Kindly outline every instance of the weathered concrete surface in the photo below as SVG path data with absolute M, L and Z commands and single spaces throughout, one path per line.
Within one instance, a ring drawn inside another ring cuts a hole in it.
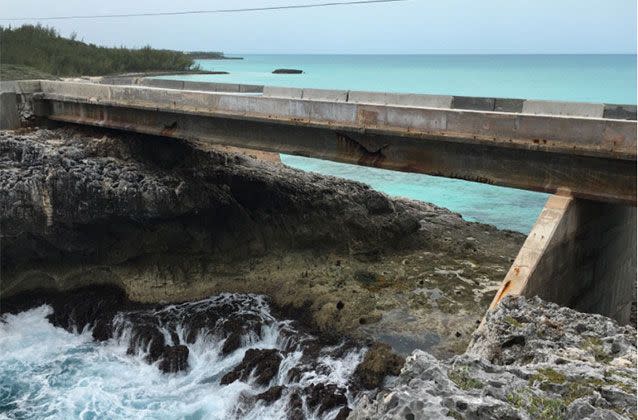
M 505 98 L 490 98 L 421 94 L 356 91 L 338 91 L 323 90 L 322 98 L 333 98 L 343 101 L 345 92 L 345 101 L 356 103 L 383 104 L 417 107 L 463 109 L 501 112 L 572 116 L 636 120 L 636 105 L 601 104 L 532 100 Z M 301 99 L 305 89 L 307 98 L 318 95 L 312 93 L 318 89 L 309 89 L 269 86 L 235 84 L 208 82 L 184 82 L 168 79 L 157 79 L 141 76 L 126 76 L 122 77 L 105 77 L 89 78 L 85 80 L 94 83 L 101 83 L 121 85 L 139 85 L 173 89 L 195 90 L 225 92 L 242 92 L 263 93 L 263 96 Z
M 628 323 L 633 310 L 631 304 L 636 301 L 636 208 L 576 199 L 570 196 L 555 195 L 550 197 L 503 282 L 492 304 L 492 309 L 504 295 L 540 296 L 544 299 L 587 312 L 594 312 L 608 315 L 623 323 Z
M 299 99 L 302 99 L 303 89 L 299 88 L 279 87 L 271 86 L 264 86 L 263 93 L 264 96 L 269 97 L 290 98 Z
M 451 108 L 453 96 L 437 95 L 413 94 L 385 93 L 377 92 L 353 91 L 349 91 L 348 102 L 403 106 L 412 107 L 439 108 Z
M 111 85 L 133 85 L 153 87 L 167 89 L 188 90 L 210 92 L 245 93 L 261 93 L 264 87 L 260 85 L 252 85 L 228 83 L 193 81 L 184 80 L 164 79 L 140 76 L 105 76 L 103 77 L 92 77 L 85 80 L 70 79 L 71 82 L 90 83 L 95 83 Z
M 274 303 L 313 323 L 321 331 L 376 337 L 406 354 L 419 347 L 445 357 L 463 351 L 524 239 L 523 235 L 463 221 L 459 215 L 426 203 L 392 199 L 361 184 L 291 169 L 284 166 L 210 149 L 206 144 L 93 129 L 75 130 L 64 129 L 14 133 L 0 131 L 0 230 L 2 234 L 2 296 L 45 286 L 62 290 L 97 284 L 113 284 L 123 288 L 131 299 L 144 302 L 172 302 L 198 299 L 222 292 L 260 293 L 272 296 Z
M 348 91 L 344 90 L 315 89 L 311 88 L 304 88 L 302 92 L 302 99 L 318 101 L 341 102 L 347 102 L 348 98 Z
M 510 112 L 493 112 L 495 108 L 509 109 L 519 106 L 510 100 L 490 100 L 489 111 L 467 110 L 344 102 L 344 91 L 301 90 L 302 99 L 268 96 L 244 96 L 237 94 L 78 83 L 42 82 L 42 91 L 37 102 L 48 104 L 44 117 L 55 120 L 102 126 L 179 138 L 204 140 L 213 143 L 307 156 L 396 170 L 425 173 L 548 192 L 569 189 L 575 196 L 613 202 L 636 203 L 636 122 L 612 119 L 521 114 Z M 457 107 L 463 106 L 458 96 Z
M 580 116 L 594 118 L 603 118 L 604 104 L 570 102 L 561 102 L 534 100 L 526 100 L 523 105 L 522 113 L 546 115 Z
M 599 315 L 586 314 L 539 300 L 508 296 L 487 316 L 485 328 L 475 333 L 473 345 L 464 354 L 441 362 L 425 352 L 417 351 L 410 356 L 397 380 L 375 396 L 365 396 L 359 401 L 350 418 L 359 420 L 368 419 L 544 419 L 558 420 L 569 419 L 630 419 L 636 416 L 636 329 L 632 326 L 620 326 L 610 319 Z
M 0 92 L 0 129 L 6 130 L 7 129 L 15 129 L 20 128 L 21 124 L 18 114 L 18 108 L 16 94 L 15 92 L 8 91 L 6 92 Z

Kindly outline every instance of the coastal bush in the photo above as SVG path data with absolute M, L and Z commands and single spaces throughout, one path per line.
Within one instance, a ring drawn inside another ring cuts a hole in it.
M 76 40 L 77 35 L 73 34 L 70 39 L 62 37 L 54 28 L 38 25 L 24 25 L 18 28 L 0 27 L 0 66 L 15 65 L 26 66 L 42 72 L 57 76 L 99 75 L 133 72 L 160 71 L 182 71 L 193 69 L 194 65 L 193 59 L 184 52 L 154 49 L 149 46 L 137 49 L 103 47 Z

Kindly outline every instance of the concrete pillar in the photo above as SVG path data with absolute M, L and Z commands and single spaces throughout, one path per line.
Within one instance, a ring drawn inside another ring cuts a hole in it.
M 622 323 L 630 322 L 631 302 L 636 301 L 636 207 L 588 201 L 567 196 L 553 195 L 548 200 L 538 219 L 509 271 L 492 303 L 492 308 L 507 294 L 531 297 L 537 295 L 544 299 L 585 312 L 599 313 L 613 318 Z
M 17 129 L 21 126 L 18 114 L 17 101 L 17 96 L 15 92 L 9 91 L 0 92 L 0 129 Z

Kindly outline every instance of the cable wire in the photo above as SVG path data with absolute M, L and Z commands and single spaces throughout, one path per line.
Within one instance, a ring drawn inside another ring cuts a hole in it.
M 236 13 L 246 12 L 267 11 L 312 8 L 368 4 L 379 3 L 384 3 L 403 2 L 409 0 L 352 0 L 354 1 L 336 2 L 330 2 L 309 4 L 289 5 L 260 7 L 231 9 L 199 10 L 176 12 L 160 12 L 138 13 L 114 14 L 88 15 L 55 16 L 51 17 L 31 17 L 9 18 L 0 18 L 0 21 L 57 20 L 76 19 L 89 19 L 112 18 L 135 17 L 166 16 L 184 15 L 205 14 Z

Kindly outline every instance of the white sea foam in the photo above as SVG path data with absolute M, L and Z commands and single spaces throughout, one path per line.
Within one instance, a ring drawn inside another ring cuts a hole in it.
M 45 305 L 14 315 L 4 315 L 0 324 L 0 417 L 19 418 L 152 418 L 225 419 L 239 416 L 250 419 L 277 419 L 286 417 L 287 394 L 270 406 L 259 402 L 247 412 L 236 413 L 241 394 L 253 395 L 265 391 L 268 387 L 237 381 L 225 386 L 219 385 L 220 378 L 240 362 L 248 348 L 286 348 L 290 343 L 278 332 L 283 328 L 291 329 L 289 322 L 274 320 L 265 301 L 261 296 L 226 294 L 202 301 L 170 306 L 154 312 L 154 316 L 170 314 L 172 320 L 223 302 L 237 304 L 236 313 L 257 314 L 264 320 L 261 337 L 255 335 L 243 337 L 244 346 L 226 356 L 219 355 L 223 340 L 213 334 L 201 333 L 189 347 L 189 371 L 172 374 L 161 373 L 156 364 L 150 365 L 144 359 L 144 351 L 134 355 L 126 355 L 131 332 L 125 316 L 121 315 L 116 319 L 117 337 L 102 343 L 93 342 L 90 331 L 75 334 L 54 326 L 46 318 L 53 310 Z M 299 363 L 303 353 L 299 349 L 285 354 L 278 373 L 271 385 L 286 385 L 292 390 L 311 383 L 330 382 L 344 387 L 363 354 L 363 350 L 350 351 L 339 359 L 321 355 L 322 373 L 305 373 L 298 384 L 288 384 L 288 371 Z M 186 334 L 178 321 L 176 330 L 182 344 Z M 172 340 L 166 323 L 163 332 L 169 344 Z

